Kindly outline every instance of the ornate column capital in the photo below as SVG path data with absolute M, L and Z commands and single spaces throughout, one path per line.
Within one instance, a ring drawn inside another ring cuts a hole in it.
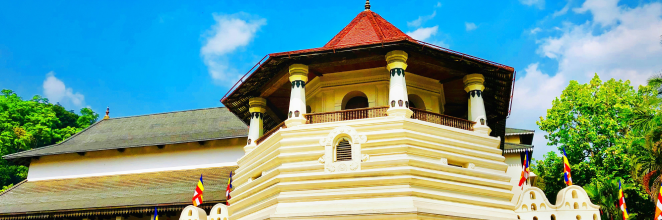
M 266 111 L 266 99 L 265 99 L 261 97 L 254 97 L 249 99 L 249 107 L 250 105 L 249 112 L 252 113 L 265 113 Z
M 289 72 L 290 76 L 289 78 L 290 82 L 294 82 L 298 80 L 305 82 L 309 81 L 308 80 L 308 74 L 309 70 L 307 65 L 301 64 L 293 64 L 289 66 Z
M 485 80 L 483 75 L 475 73 L 476 74 L 472 74 L 466 75 L 463 79 L 463 81 L 465 86 L 464 88 L 466 92 L 469 92 L 474 90 L 478 90 L 483 91 L 485 87 L 484 86 L 484 82 Z
M 389 70 L 396 68 L 400 68 L 404 70 L 406 70 L 407 66 L 406 62 L 408 58 L 408 54 L 406 52 L 399 50 L 393 50 L 395 51 L 391 51 L 386 54 L 387 68 Z

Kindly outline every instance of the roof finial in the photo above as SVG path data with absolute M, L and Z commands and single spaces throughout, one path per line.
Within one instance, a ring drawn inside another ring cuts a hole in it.
M 365 6 L 365 10 L 368 11 L 369 11 L 371 6 L 370 7 L 370 3 L 369 0 L 366 0 Z
M 106 114 L 103 119 L 106 120 L 104 119 L 109 119 L 109 107 L 107 107 Z

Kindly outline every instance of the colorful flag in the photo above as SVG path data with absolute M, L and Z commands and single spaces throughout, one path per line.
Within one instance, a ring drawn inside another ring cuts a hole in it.
M 567 158 L 567 154 L 566 153 L 565 148 L 563 148 L 563 152 L 564 170 L 564 180 L 567 186 L 571 186 L 572 185 L 571 170 L 569 162 Z
M 621 182 L 620 178 L 619 181 L 619 206 L 620 208 L 623 213 L 623 219 L 626 220 L 628 217 L 628 213 L 626 209 L 626 206 L 623 193 Z
M 230 192 L 231 192 L 233 187 L 232 184 L 232 172 L 231 170 L 229 177 L 226 190 L 226 205 L 229 206 L 229 201 L 231 197 Z
M 157 209 L 155 206 L 154 212 L 154 216 L 152 220 L 158 220 L 158 216 Z
M 203 183 L 203 179 L 202 174 L 197 185 L 192 199 L 194 207 L 195 206 L 199 206 L 203 201 L 203 194 L 204 188 Z
M 523 170 L 522 170 L 520 179 L 519 184 L 520 187 L 523 187 L 523 185 L 527 179 L 528 179 L 530 174 L 530 170 L 529 170 L 531 158 L 530 153 L 528 149 L 526 149 L 524 153 L 524 158 L 522 162 Z
M 658 194 L 657 198 L 657 202 L 656 207 L 655 216 L 654 220 L 662 220 L 662 185 Z

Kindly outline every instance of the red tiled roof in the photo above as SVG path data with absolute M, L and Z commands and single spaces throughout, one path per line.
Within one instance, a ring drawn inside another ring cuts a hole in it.
M 411 39 L 410 37 L 384 19 L 376 13 L 369 10 L 365 10 L 358 15 L 341 31 L 322 48 L 336 48 L 350 45 L 354 46 L 394 40 Z

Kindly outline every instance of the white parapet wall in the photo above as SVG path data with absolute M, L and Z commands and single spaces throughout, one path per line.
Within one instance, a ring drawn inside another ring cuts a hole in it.
M 541 220 L 545 219 L 558 220 L 600 220 L 599 206 L 593 204 L 583 188 L 575 185 L 561 189 L 557 195 L 557 200 L 555 205 L 551 204 L 547 199 L 543 191 L 536 187 L 525 188 L 520 195 L 519 200 L 515 209 L 518 219 L 527 220 Z

